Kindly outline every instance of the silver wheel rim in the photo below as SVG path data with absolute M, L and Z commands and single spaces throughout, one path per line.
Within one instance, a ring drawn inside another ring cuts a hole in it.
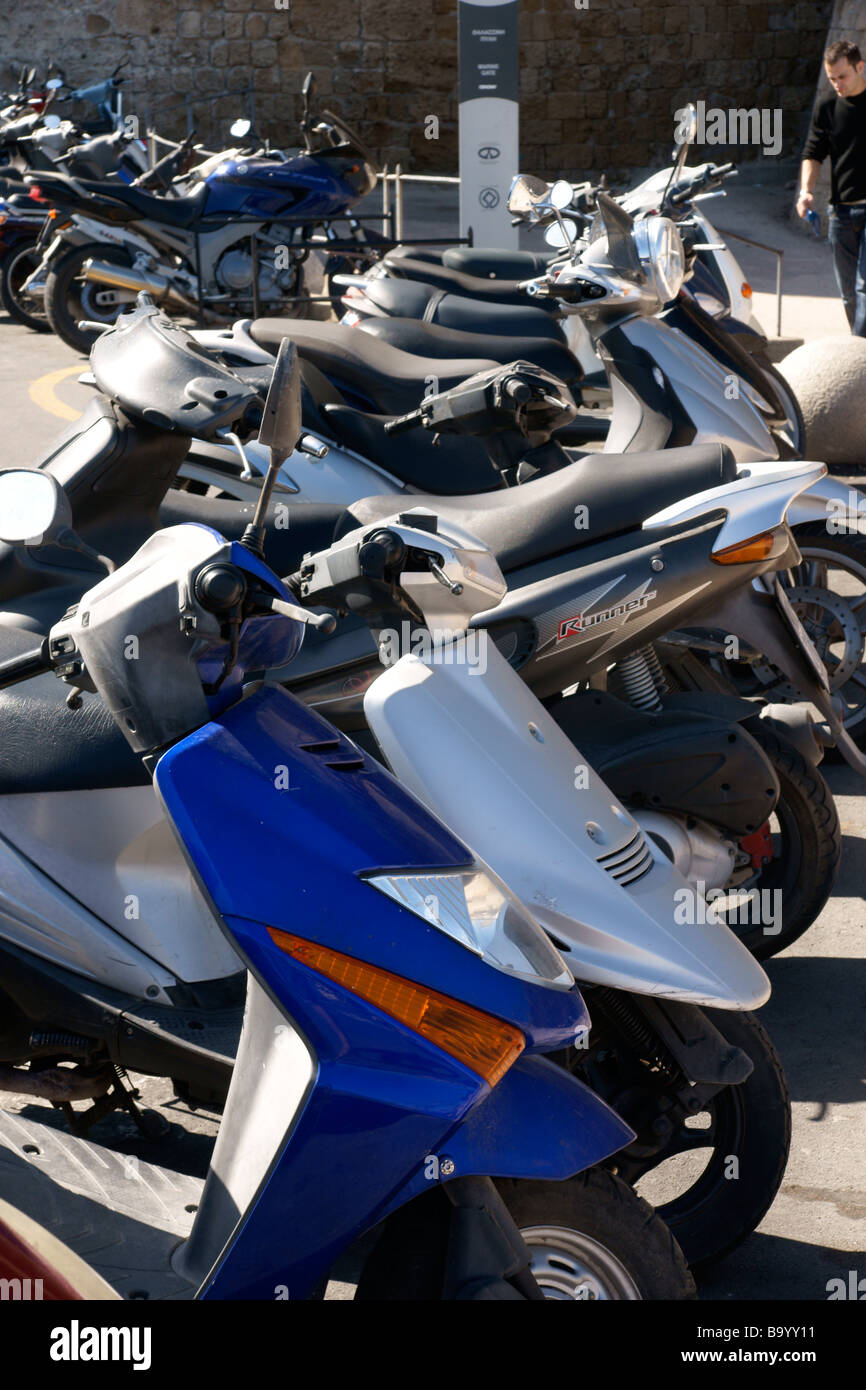
M 835 549 L 823 548 L 819 542 L 804 540 L 801 546 L 803 564 L 781 578 L 797 612 L 817 646 L 835 694 L 841 695 L 845 706 L 844 726 L 849 730 L 860 727 L 866 715 L 866 672 L 863 668 L 863 658 L 866 647 L 866 589 L 853 597 L 838 594 L 826 587 L 829 569 L 844 571 L 859 584 L 866 586 L 866 563 Z M 834 642 L 844 642 L 844 655 L 837 655 L 832 666 L 818 630 L 822 617 L 836 620 Z
M 536 1226 L 522 1229 L 521 1233 L 530 1253 L 532 1272 L 546 1299 L 565 1301 L 641 1301 L 641 1295 L 627 1270 L 610 1250 L 584 1233 L 558 1226 Z

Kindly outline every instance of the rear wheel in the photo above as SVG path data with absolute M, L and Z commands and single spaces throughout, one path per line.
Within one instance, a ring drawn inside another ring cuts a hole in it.
M 734 874 L 726 889 L 733 897 L 729 907 L 722 898 L 715 903 L 720 915 L 757 959 L 768 959 L 797 940 L 820 915 L 832 890 L 841 857 L 841 833 L 834 799 L 824 778 L 793 746 L 756 720 L 750 723 L 749 732 L 762 746 L 780 781 L 780 795 L 775 811 L 765 826 L 740 841 Z
M 46 315 L 43 296 L 29 294 L 23 290 L 24 283 L 41 262 L 41 252 L 35 251 L 35 239 L 16 244 L 0 259 L 0 298 L 4 309 L 11 319 L 37 332 L 50 332 L 51 328 Z
M 92 258 L 127 266 L 131 264 L 130 256 L 124 250 L 101 243 L 72 247 L 55 262 L 46 280 L 45 301 L 47 316 L 53 331 L 74 350 L 88 354 L 96 335 L 92 332 L 78 327 L 80 319 L 112 325 L 123 311 L 136 301 L 134 293 L 87 281 L 83 277 L 83 263 Z

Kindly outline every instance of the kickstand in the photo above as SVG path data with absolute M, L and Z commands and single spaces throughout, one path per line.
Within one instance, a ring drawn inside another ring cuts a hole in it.
M 97 1099 L 84 1111 L 74 1111 L 70 1102 L 54 1102 L 55 1107 L 64 1114 L 72 1134 L 78 1137 L 85 1137 L 96 1123 L 115 1110 L 125 1110 L 132 1118 L 143 1137 L 150 1140 L 162 1138 L 169 1132 L 170 1126 L 163 1116 L 152 1110 L 141 1110 L 136 1102 L 140 1099 L 140 1092 L 132 1086 L 125 1071 L 117 1065 L 112 1065 L 113 1079 L 106 1093 Z

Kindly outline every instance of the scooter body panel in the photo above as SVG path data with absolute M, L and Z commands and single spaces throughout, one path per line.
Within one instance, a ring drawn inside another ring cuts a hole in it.
M 734 394 L 735 385 L 729 373 L 695 342 L 680 331 L 670 327 L 657 318 L 634 317 L 616 326 L 613 352 L 613 365 L 623 356 L 624 346 L 652 363 L 652 375 L 660 374 L 666 395 L 670 394 L 694 428 L 692 444 L 716 439 L 729 446 L 740 463 L 776 457 L 777 451 L 771 431 L 744 389 Z M 614 375 L 612 382 L 614 410 L 603 452 L 620 453 L 636 447 L 664 447 L 664 441 L 651 445 L 635 439 L 634 413 L 622 409 L 629 388 Z M 610 339 L 610 334 L 602 336 L 605 346 Z M 653 395 L 650 387 L 640 395 Z
M 0 849 L 11 871 L 12 859 L 40 866 L 36 874 L 46 880 L 42 896 L 55 897 L 59 919 L 28 927 L 6 902 L 7 937 L 29 950 L 93 977 L 123 993 L 143 995 L 155 983 L 206 981 L 232 975 L 242 968 L 237 955 L 214 926 L 211 912 L 200 893 L 150 786 L 23 794 L 0 797 Z M 74 936 L 64 924 L 70 915 L 77 925 Z M 11 880 L 4 876 L 0 912 Z
M 769 983 L 760 965 L 711 911 L 704 925 L 678 925 L 675 908 L 695 898 L 694 891 L 664 855 L 644 837 L 636 821 L 597 776 L 491 642 L 487 644 L 485 669 L 462 657 L 458 642 L 444 660 L 404 656 L 372 685 L 364 701 L 369 724 L 397 776 L 497 870 L 550 933 L 579 980 L 716 1007 L 739 1009 L 757 1008 L 769 996 Z
M 426 921 L 362 881 L 371 870 L 446 872 L 473 862 L 468 850 L 385 772 L 284 691 L 266 686 L 169 750 L 156 766 L 156 786 L 209 898 L 259 985 L 251 991 L 244 1037 L 209 1184 L 187 1250 L 178 1261 L 207 1298 L 273 1298 L 279 1287 L 304 1298 L 322 1278 L 338 1253 L 379 1220 L 401 1192 L 405 1201 L 430 1155 L 439 1153 L 466 1115 L 490 1094 L 481 1075 L 360 997 L 280 948 L 267 930 L 271 925 L 459 998 L 522 1027 L 529 1049 L 550 1050 L 582 1035 L 589 1020 L 576 989 L 566 984 L 545 987 L 490 965 Z M 630 1130 L 574 1082 L 574 1153 L 560 1146 L 550 1159 L 550 1176 L 595 1161 L 628 1141 Z M 236 1110 L 243 1110 L 276 1048 L 277 1059 L 271 1092 L 279 1107 L 263 1130 L 232 1122 Z M 501 1167 L 545 1168 L 544 1146 L 519 1161 L 512 1146 Z M 494 1150 L 471 1134 L 462 1152 L 486 1158 L 498 1172 Z M 526 1087 L 512 1091 L 511 1128 L 522 1129 Z M 502 1111 L 496 1120 L 501 1134 L 509 1127 Z

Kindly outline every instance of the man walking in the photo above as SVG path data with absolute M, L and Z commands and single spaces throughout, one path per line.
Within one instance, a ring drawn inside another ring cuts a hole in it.
M 815 110 L 803 154 L 798 212 L 801 218 L 814 206 L 813 194 L 821 163 L 829 153 L 831 169 L 831 209 L 829 223 L 829 238 L 833 248 L 836 279 L 852 332 L 855 336 L 866 337 L 866 80 L 863 60 L 857 44 L 839 40 L 828 48 L 824 56 L 825 71 L 835 94 L 820 102 Z

